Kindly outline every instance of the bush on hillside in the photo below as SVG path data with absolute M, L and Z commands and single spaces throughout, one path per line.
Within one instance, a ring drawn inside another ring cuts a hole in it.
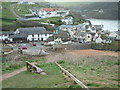
M 101 43 L 92 43 L 91 46 L 92 49 L 103 50 L 109 50 L 116 51 L 120 51 L 119 43 L 120 43 L 119 41 L 114 41 L 111 43 L 103 43 L 105 44 Z

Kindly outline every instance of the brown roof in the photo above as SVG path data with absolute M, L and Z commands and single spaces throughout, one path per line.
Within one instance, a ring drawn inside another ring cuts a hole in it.
M 55 9 L 53 8 L 42 8 L 39 10 L 46 11 L 55 11 Z

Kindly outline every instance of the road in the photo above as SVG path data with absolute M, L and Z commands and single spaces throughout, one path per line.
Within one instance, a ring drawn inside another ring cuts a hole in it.
M 22 17 L 17 14 L 14 10 L 15 6 L 14 8 L 14 4 L 13 4 L 11 5 L 10 6 L 10 10 L 17 18 L 17 20 L 21 21 L 34 20 L 40 20 L 40 18 L 39 17 L 27 18 Z
M 23 18 L 19 16 L 14 10 L 14 4 L 13 4 L 11 5 L 10 6 L 10 11 L 18 18 Z

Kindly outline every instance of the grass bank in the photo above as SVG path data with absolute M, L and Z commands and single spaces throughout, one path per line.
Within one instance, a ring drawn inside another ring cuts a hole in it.
M 112 41 L 112 43 L 103 43 L 105 44 L 101 43 L 95 43 L 91 44 L 91 48 L 93 49 L 100 50 L 107 50 L 116 51 L 120 51 L 120 46 L 119 48 L 120 41 Z
M 46 57 L 46 62 L 48 63 L 53 62 L 53 63 L 57 61 L 58 62 L 66 69 L 72 73 L 72 74 L 76 75 L 78 79 L 84 83 L 84 84 L 90 88 L 117 88 L 119 87 L 118 82 L 119 80 L 120 82 L 120 79 L 118 77 L 118 68 L 120 64 L 119 60 L 118 62 L 118 57 L 110 56 L 83 56 L 79 54 L 77 54 L 64 53 L 62 54 L 61 54 L 57 55 L 59 54 L 54 55 L 54 59 L 52 56 Z M 60 61 L 61 60 L 63 61 Z
M 3 81 L 3 88 L 72 88 L 77 87 L 79 86 L 70 85 L 69 82 L 71 81 L 68 81 L 64 80 L 64 76 L 63 75 L 60 71 L 58 67 L 54 64 L 50 63 L 44 64 L 46 63 L 41 63 L 36 65 L 38 66 L 44 70 L 47 74 L 48 75 L 42 75 L 33 73 L 26 71 L 23 72 L 19 74 L 7 79 Z
M 25 66 L 26 65 L 25 61 L 34 62 L 39 62 L 44 61 L 44 58 L 40 57 L 25 55 L 20 55 L 15 52 L 12 53 L 7 55 L 6 55 L 2 57 L 1 56 L 2 64 L 2 72 L 3 74 L 8 73 L 21 68 Z

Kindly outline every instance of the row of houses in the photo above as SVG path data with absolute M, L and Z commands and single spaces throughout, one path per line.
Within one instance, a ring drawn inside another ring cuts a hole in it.
M 6 31 L 8 32 L 2 32 L 2 34 L 0 36 L 0 40 L 2 40 L 7 43 L 8 42 L 22 42 L 37 41 L 46 41 L 49 37 L 53 35 L 53 33 L 49 31 L 48 31 L 43 27 L 30 27 L 28 28 L 19 28 L 15 30 L 17 31 L 12 32 Z
M 114 40 L 118 40 L 120 39 L 120 35 L 116 32 L 112 32 L 106 31 L 103 30 L 103 25 L 92 25 L 92 27 L 88 26 L 90 27 L 86 27 L 86 24 L 81 24 L 79 25 L 63 25 L 59 26 L 58 30 L 57 31 L 57 32 L 62 30 L 63 31 L 69 32 L 68 33 L 69 35 L 72 40 L 77 41 L 81 43 L 93 42 L 98 43 L 111 43 L 113 39 Z
M 27 2 L 21 1 L 16 4 L 25 4 L 32 5 L 36 3 L 32 2 Z
M 116 32 L 110 32 L 102 30 L 102 28 L 96 28 L 96 32 L 88 31 L 89 28 L 87 29 L 84 24 L 79 24 L 81 25 L 62 25 L 57 28 L 56 28 L 54 32 L 48 31 L 43 27 L 35 27 L 23 28 L 19 28 L 14 31 L 12 31 L 2 32 L 0 35 L 0 40 L 7 43 L 8 42 L 25 42 L 42 41 L 52 41 L 58 38 L 62 38 L 60 39 L 64 41 L 69 40 L 69 41 L 71 40 L 76 42 L 85 43 L 91 42 L 100 43 L 111 43 L 113 39 L 114 40 L 119 40 L 120 38 L 120 33 Z
M 32 14 L 37 15 L 41 18 L 55 17 L 62 16 L 63 17 L 69 15 L 70 10 L 65 8 L 43 8 L 37 9 L 39 8 L 35 8 L 33 9 L 29 9 L 29 10 Z

